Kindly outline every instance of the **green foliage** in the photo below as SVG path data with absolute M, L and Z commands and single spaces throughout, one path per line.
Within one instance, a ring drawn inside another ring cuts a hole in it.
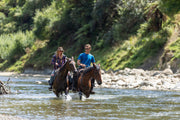
M 174 54 L 173 59 L 180 58 L 180 38 L 178 38 L 175 42 L 171 43 L 171 46 L 170 44 L 169 48 L 173 53 Z
M 164 19 L 165 13 L 170 14 L 174 14 L 178 12 L 179 8 L 179 2 L 174 0 L 170 2 L 166 0 L 160 0 L 160 2 L 155 2 L 159 0 L 81 0 L 0 0 L 0 51 L 2 51 L 0 54 L 0 68 L 3 69 L 7 66 L 9 67 L 8 71 L 23 71 L 23 67 L 31 67 L 41 69 L 47 67 L 51 58 L 58 46 L 63 46 L 65 50 L 65 54 L 68 56 L 75 56 L 76 59 L 80 52 L 83 52 L 84 44 L 89 43 L 92 45 L 92 53 L 95 57 L 97 62 L 102 64 L 102 67 L 107 70 L 110 69 L 121 69 L 127 67 L 137 67 L 139 66 L 150 57 L 156 54 L 159 50 L 163 48 L 167 41 L 167 38 L 171 35 L 173 23 L 179 24 L 179 16 L 176 16 L 174 21 L 170 18 Z M 174 44 L 172 44 L 171 49 L 178 52 L 178 47 L 174 45 L 179 44 L 178 42 Z M 178 54 L 175 56 L 179 57 Z M 35 38 L 36 42 L 34 44 Z
M 26 48 L 31 47 L 33 44 L 35 39 L 32 33 L 33 32 L 26 31 L 25 33 L 23 32 L 19 32 L 12 34 L 4 34 L 0 35 L 0 49 L 1 53 L 0 54 L 0 58 L 2 58 L 4 60 L 8 60 L 13 63 L 14 62 L 20 58 L 24 53 L 25 55 L 25 52 Z
M 4 0 L 1 2 L 2 6 L 0 8 L 0 12 L 4 13 L 6 17 L 0 22 L 0 28 L 1 28 L 0 32 L 3 33 L 11 33 L 19 31 L 19 30 L 24 31 L 28 30 L 32 30 L 33 24 L 33 18 L 35 15 L 36 10 L 41 10 L 49 5 L 50 5 L 52 0 Z
M 50 37 L 52 33 L 52 31 L 54 31 L 53 27 L 55 23 L 61 19 L 62 14 L 64 10 L 65 5 L 66 3 L 62 1 L 63 2 L 57 2 L 53 1 L 49 7 L 48 5 L 48 7 L 41 10 L 41 11 L 39 10 L 37 11 L 35 16 L 34 19 L 34 28 L 33 30 L 36 37 L 42 40 L 50 39 Z M 62 7 L 59 7 L 60 6 Z
M 172 16 L 180 11 L 180 1 L 178 0 L 160 0 L 161 5 L 161 9 L 167 14 L 171 16 Z
M 104 53 L 108 53 L 106 54 L 102 53 L 102 57 L 101 55 L 97 58 L 101 59 L 100 62 L 105 70 L 112 69 L 116 70 L 120 69 L 124 69 L 126 67 L 132 68 L 137 67 L 141 65 L 148 59 L 152 56 L 155 56 L 158 51 L 162 50 L 162 49 L 166 43 L 168 38 L 169 38 L 172 33 L 172 27 L 171 22 L 167 21 L 167 23 L 164 23 L 161 30 L 157 32 L 148 32 L 148 26 L 151 24 L 148 22 L 143 23 L 145 24 L 141 24 L 141 26 L 139 30 L 138 31 L 138 35 L 129 37 L 129 39 L 124 41 L 119 44 L 113 49 L 109 49 Z M 100 55 L 97 53 L 96 53 L 96 54 Z M 111 51 L 110 53 L 108 52 Z

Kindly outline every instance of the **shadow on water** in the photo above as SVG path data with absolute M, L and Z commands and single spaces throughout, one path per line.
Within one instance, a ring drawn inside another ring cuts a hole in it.
M 12 94 L 0 96 L 0 103 L 1 105 L 0 110 L 0 114 L 7 114 L 12 115 L 31 120 L 35 119 L 41 120 L 48 119 L 46 120 L 63 119 L 71 119 L 75 120 L 86 119 L 139 119 L 176 119 L 180 118 L 180 92 L 162 91 L 149 91 L 129 89 L 119 89 L 97 88 L 95 89 L 96 93 L 95 95 L 91 95 L 90 98 L 81 100 L 80 102 L 78 94 L 71 93 L 66 100 L 64 96 L 57 99 L 54 94 L 48 90 L 48 86 L 46 78 L 26 77 L 21 77 L 17 78 L 11 78 L 11 81 L 10 85 L 12 89 Z M 1 81 L 6 81 L 9 77 L 0 77 Z M 35 82 L 39 80 L 41 82 Z

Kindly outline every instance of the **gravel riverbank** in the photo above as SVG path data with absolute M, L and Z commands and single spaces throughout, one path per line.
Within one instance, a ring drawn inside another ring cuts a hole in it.
M 113 72 L 112 71 L 106 72 L 102 71 L 102 75 L 103 83 L 100 87 L 113 88 L 121 88 L 126 89 L 124 88 L 134 89 L 153 90 L 167 90 L 180 91 L 180 73 L 176 73 L 174 74 L 171 69 L 166 69 L 163 71 L 153 71 L 155 70 L 149 71 L 145 71 L 142 69 L 132 69 L 126 68 L 126 69 Z

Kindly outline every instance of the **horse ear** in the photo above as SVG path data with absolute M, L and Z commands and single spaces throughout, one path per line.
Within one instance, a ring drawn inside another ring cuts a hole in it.
M 100 67 L 100 64 L 97 65 Z
M 74 57 L 72 55 L 72 61 L 74 61 Z

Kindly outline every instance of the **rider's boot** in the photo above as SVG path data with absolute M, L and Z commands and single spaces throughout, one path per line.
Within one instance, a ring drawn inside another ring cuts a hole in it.
M 51 76 L 50 80 L 48 82 L 50 86 L 48 89 L 50 90 L 48 91 L 52 91 L 52 87 L 54 79 L 54 76 Z
M 77 80 L 78 82 L 77 78 L 78 80 L 77 73 L 75 73 L 73 74 L 72 83 L 73 83 L 72 87 L 72 91 L 75 92 L 77 91 Z
M 95 94 L 94 90 L 93 92 L 93 87 L 95 87 L 95 79 L 93 77 L 91 80 L 91 87 L 90 94 Z
M 72 91 L 75 92 L 77 91 L 77 86 L 76 88 L 77 84 L 76 82 L 73 78 L 73 82 Z

